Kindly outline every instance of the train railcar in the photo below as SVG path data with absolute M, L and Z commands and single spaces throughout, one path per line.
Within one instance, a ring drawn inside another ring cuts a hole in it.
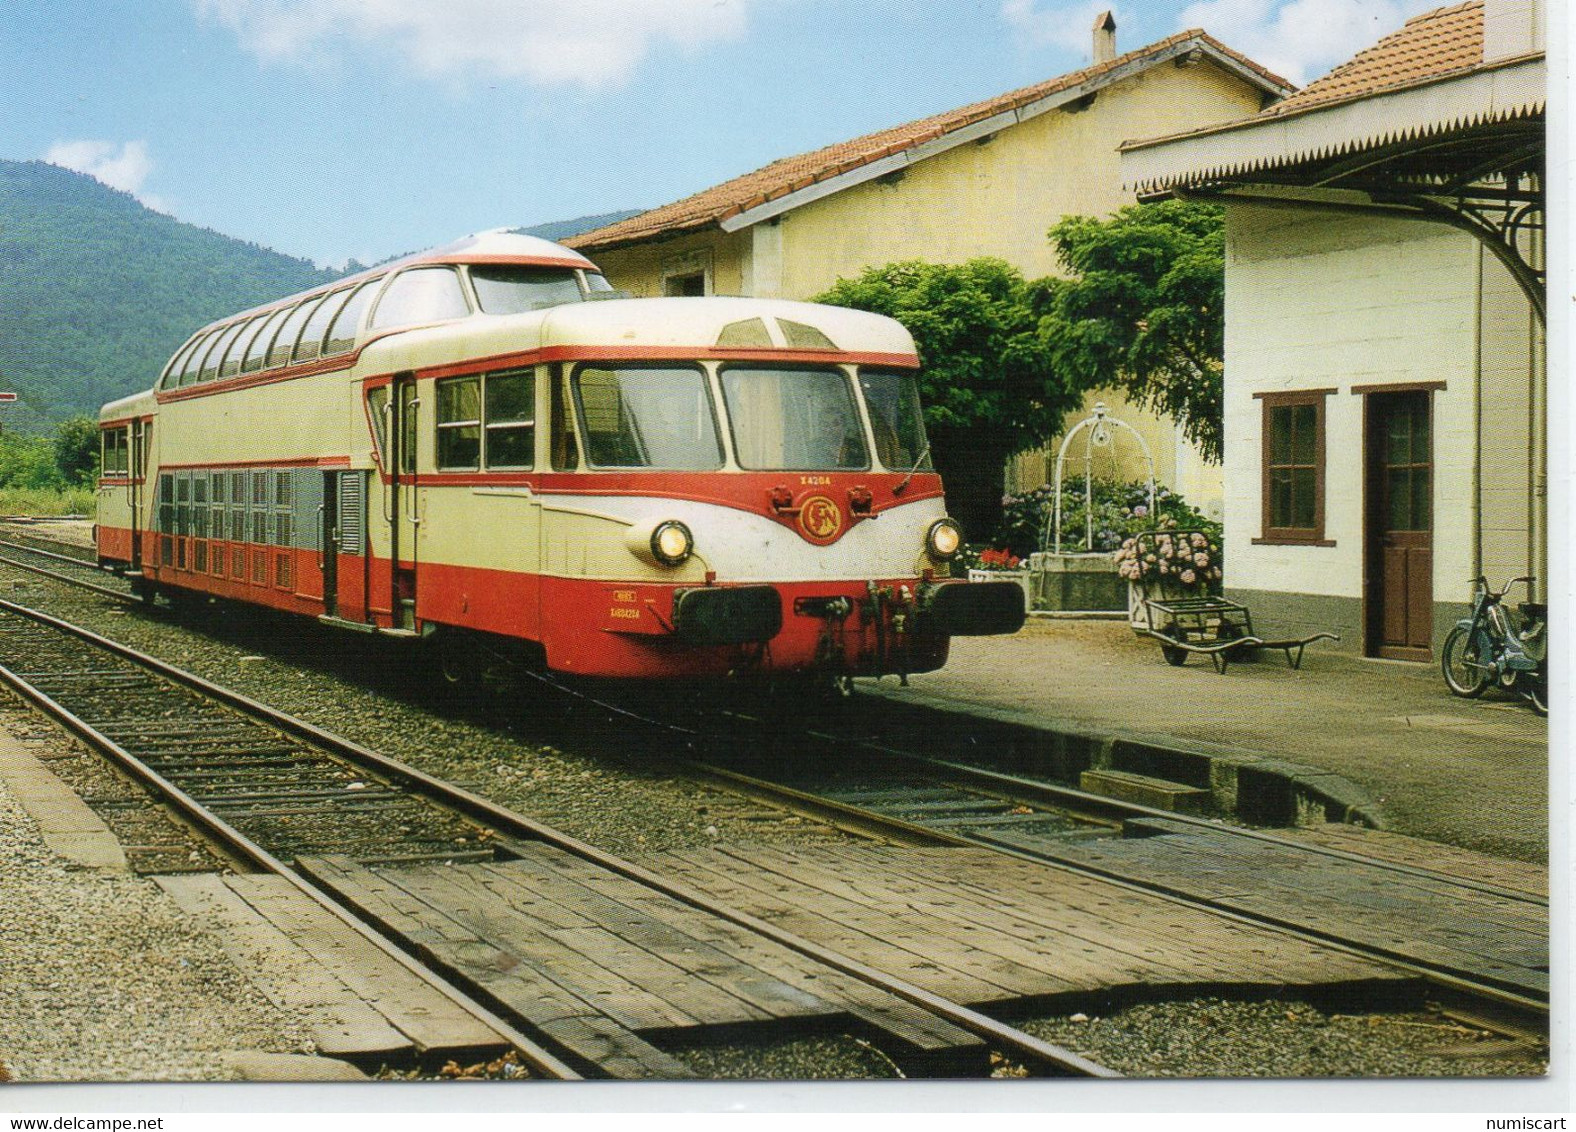
M 150 594 L 201 595 L 266 605 L 360 632 L 438 638 L 450 672 L 509 646 L 556 672 L 637 679 L 811 673 L 834 677 L 928 671 L 944 664 L 951 635 L 1016 631 L 1024 619 L 1022 592 L 1013 583 L 968 583 L 947 577 L 962 536 L 947 515 L 923 431 L 914 343 L 900 323 L 872 314 L 795 302 L 730 298 L 628 299 L 615 295 L 590 261 L 563 247 L 515 233 L 488 233 L 204 326 L 172 358 L 152 390 L 104 406 L 97 539 L 100 564 L 123 570 Z

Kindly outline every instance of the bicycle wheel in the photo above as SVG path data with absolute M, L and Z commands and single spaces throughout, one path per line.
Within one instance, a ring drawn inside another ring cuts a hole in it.
M 1545 671 L 1541 668 L 1527 676 L 1529 697 L 1536 714 L 1544 716 L 1548 715 L 1547 698 L 1547 679 Z
M 1478 647 L 1481 636 L 1467 627 L 1457 626 L 1448 634 L 1442 651 L 1441 666 L 1445 681 L 1451 692 L 1459 697 L 1474 698 L 1483 694 L 1490 682 L 1490 677 L 1486 668 L 1479 664 Z

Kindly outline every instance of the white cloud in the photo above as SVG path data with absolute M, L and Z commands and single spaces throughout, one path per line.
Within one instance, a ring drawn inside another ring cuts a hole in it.
M 112 142 L 96 140 L 76 140 L 54 143 L 43 157 L 46 162 L 89 175 L 109 186 L 137 195 L 153 167 L 145 142 L 141 140 L 130 141 L 118 146 Z
M 1440 5 L 1440 0 L 1200 0 L 1182 11 L 1178 27 L 1200 27 L 1266 67 L 1300 84 L 1318 77 L 1400 27 L 1408 18 Z
M 447 0 L 441 4 L 430 0 L 192 0 L 198 13 L 233 30 L 246 48 L 265 60 L 317 65 L 328 62 L 353 41 L 371 42 L 400 51 L 418 71 L 430 76 L 454 76 L 474 72 L 541 83 L 593 87 L 620 82 L 648 54 L 662 45 L 689 50 L 743 33 L 749 0 Z
M 1111 10 L 1117 22 L 1119 38 L 1121 34 L 1122 14 L 1110 0 L 1088 0 L 1084 3 L 1041 8 L 1038 0 L 1001 0 L 1000 13 L 1002 19 L 1030 45 L 1056 47 L 1077 53 L 1087 61 L 1092 55 L 1092 30 L 1095 19 L 1102 11 Z M 1118 53 L 1125 49 L 1119 41 Z

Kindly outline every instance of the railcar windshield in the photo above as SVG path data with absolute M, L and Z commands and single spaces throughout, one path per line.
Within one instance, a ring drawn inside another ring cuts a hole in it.
M 869 468 L 869 457 L 853 392 L 845 372 L 834 368 L 760 368 L 730 367 L 722 371 L 721 380 L 739 465 L 748 470 L 853 470 Z
M 486 314 L 499 315 L 515 314 L 580 301 L 583 297 L 579 281 L 574 269 L 509 265 L 479 265 L 471 267 L 470 274 L 481 310 Z
M 860 372 L 860 383 L 872 425 L 878 461 L 887 468 L 894 471 L 933 470 L 924 429 L 922 409 L 916 381 L 911 374 L 887 371 L 868 370 Z
M 580 367 L 574 374 L 574 391 L 585 438 L 588 463 L 601 467 L 711 470 L 722 466 L 723 454 L 705 374 L 695 367 L 608 367 L 589 365 Z

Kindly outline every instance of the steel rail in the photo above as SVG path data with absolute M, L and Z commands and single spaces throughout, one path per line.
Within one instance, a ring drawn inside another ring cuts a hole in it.
M 1533 893 L 1325 845 L 1309 845 L 1263 830 L 1225 824 L 1203 818 L 1086 792 L 1081 789 L 1005 773 L 869 741 L 838 736 L 828 732 L 806 731 L 809 737 L 842 745 L 852 745 L 886 757 L 910 762 L 927 769 L 935 769 L 966 784 L 1016 800 L 1054 805 L 1120 820 L 1131 818 L 1156 818 L 1194 827 L 1202 831 L 1259 841 L 1302 853 L 1361 864 L 1412 877 L 1434 881 L 1547 909 L 1548 898 Z
M 1366 945 L 1265 914 L 1249 914 L 1221 906 L 1164 883 L 1137 881 L 1114 870 L 1088 864 L 1071 862 L 964 833 L 938 831 L 918 823 L 809 794 L 812 803 L 803 811 L 814 817 L 823 812 L 851 812 L 867 830 L 887 826 L 898 840 L 909 842 L 928 837 L 936 842 L 987 849 L 1004 855 L 1107 882 L 1130 891 L 1161 896 L 1180 904 L 1251 927 L 1272 929 L 1300 939 L 1403 970 L 1430 983 L 1470 997 L 1486 999 L 1517 1011 L 1547 1019 L 1549 1008 L 1548 1000 L 1526 996 L 1508 982 L 1491 982 L 1467 976 L 1451 969 L 1417 962 L 1383 948 Z M 803 791 L 696 760 L 692 766 L 707 777 L 720 782 L 736 781 L 758 800 L 776 795 L 784 809 L 797 810 L 807 795 Z
M 60 572 L 5 556 L 0 556 L 0 563 L 11 567 L 59 581 L 120 601 L 131 603 L 136 603 L 140 600 L 130 591 L 117 590 L 78 578 L 71 577 Z M 78 560 L 69 560 L 79 567 L 85 569 L 97 569 L 93 564 Z M 23 546 L 18 548 L 28 552 L 43 554 L 50 553 Z M 0 545 L 16 545 L 1 543 Z
M 361 937 L 460 1007 L 493 1029 L 534 1070 L 546 1077 L 564 1080 L 582 1080 L 582 1075 L 494 1012 L 409 955 L 347 910 L 342 904 L 103 733 L 2 664 L 0 678 L 33 705 L 121 767 L 231 855 L 261 871 L 282 877 L 301 893 L 337 917 Z M 35 612 L 0 600 L 0 610 L 38 619 Z
M 1121 1074 L 1081 1056 L 721 902 L 696 889 L 621 858 L 386 755 L 88 630 L 30 608 L 0 599 L 0 610 L 21 616 L 87 642 L 308 741 L 512 836 L 551 845 L 713 916 L 717 916 L 903 1000 L 994 1044 L 998 1050 L 1069 1077 L 1118 1078 Z M 282 875 L 416 971 L 422 970 L 392 943 L 331 902 L 332 898 L 200 805 L 195 800 L 1 665 L 0 676 L 56 718 L 96 746 L 104 746 L 146 783 L 168 798 L 197 824 L 234 843 L 245 856 Z M 508 1024 L 476 1002 L 476 1015 L 497 1029 Z M 474 1009 L 463 991 L 440 984 L 469 1010 Z M 511 1041 L 529 1039 L 511 1028 L 499 1030 Z M 539 1047 L 532 1047 L 568 1072 L 574 1072 Z
M 96 560 L 84 557 L 64 554 L 8 539 L 0 539 L 0 547 L 8 547 L 36 554 L 56 560 L 71 563 L 78 566 L 83 566 L 93 569 L 99 569 Z M 45 539 L 40 541 L 48 541 L 58 546 L 71 545 L 52 540 Z

